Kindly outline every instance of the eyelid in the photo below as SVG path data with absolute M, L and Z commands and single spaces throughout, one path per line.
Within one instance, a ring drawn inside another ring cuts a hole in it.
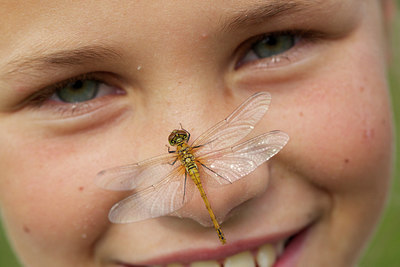
M 46 118 L 57 119 L 76 117 L 97 110 L 111 100 L 111 96 L 121 95 L 125 95 L 126 91 L 115 85 L 117 82 L 113 74 L 102 72 L 96 73 L 87 73 L 73 77 L 43 88 L 37 91 L 26 98 L 20 106 L 21 109 L 25 107 L 35 111 L 42 111 L 47 113 Z M 73 103 L 68 103 L 51 99 L 58 89 L 62 89 L 69 84 L 79 80 L 91 80 L 104 84 L 100 86 L 110 86 L 114 92 L 110 94 L 101 94 L 97 97 L 88 101 Z
M 323 39 L 325 36 L 322 32 L 310 30 L 290 30 L 288 31 L 283 31 L 267 33 L 261 34 L 250 39 L 244 42 L 241 46 L 240 50 L 244 52 L 239 52 L 239 59 L 235 65 L 234 69 L 238 70 L 243 67 L 248 66 L 252 66 L 257 65 L 263 68 L 279 67 L 292 62 L 296 60 L 300 55 L 302 49 L 313 43 Z M 245 62 L 242 61 L 246 56 L 252 50 L 252 46 L 256 43 L 262 40 L 268 36 L 272 36 L 275 35 L 294 35 L 295 39 L 295 43 L 294 46 L 284 52 L 270 57 L 262 58 L 258 58 L 251 61 Z
M 24 102 L 30 105 L 35 106 L 41 106 L 45 101 L 50 99 L 53 94 L 59 89 L 61 89 L 68 85 L 68 84 L 73 83 L 79 80 L 91 80 L 102 83 L 106 83 L 105 82 L 98 78 L 99 74 L 93 73 L 86 73 L 81 75 L 80 75 L 61 81 L 37 91 L 28 97 Z

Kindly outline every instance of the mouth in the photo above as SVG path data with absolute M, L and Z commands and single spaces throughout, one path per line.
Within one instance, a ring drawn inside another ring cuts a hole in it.
M 190 251 L 157 259 L 145 264 L 131 264 L 120 262 L 116 265 L 119 267 L 148 267 L 152 266 L 159 267 L 240 267 L 246 266 L 253 267 L 279 267 L 294 266 L 300 254 L 310 228 L 309 226 L 293 233 L 277 238 L 266 238 L 249 241 L 245 243 L 241 242 L 233 243 L 227 247 L 223 247 L 211 250 L 200 250 Z

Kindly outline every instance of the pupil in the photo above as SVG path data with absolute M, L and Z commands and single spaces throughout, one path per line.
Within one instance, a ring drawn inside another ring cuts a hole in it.
M 270 46 L 275 46 L 278 42 L 276 37 L 274 36 L 268 36 L 265 41 L 266 44 Z
M 74 89 L 80 89 L 83 85 L 83 84 L 82 80 L 78 80 L 74 82 L 71 87 Z

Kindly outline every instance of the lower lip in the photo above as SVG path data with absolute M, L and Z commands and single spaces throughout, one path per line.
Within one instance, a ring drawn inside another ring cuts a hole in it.
M 299 257 L 301 253 L 302 248 L 304 247 L 305 241 L 307 236 L 308 228 L 307 228 L 298 233 L 290 242 L 287 247 L 285 247 L 283 254 L 282 254 L 274 265 L 273 267 L 291 267 L 295 266 L 298 262 Z
M 297 263 L 306 239 L 308 231 L 310 227 L 308 227 L 298 232 L 290 242 L 284 249 L 283 253 L 279 258 L 275 264 L 274 263 L 273 267 L 292 267 L 296 266 Z M 119 263 L 118 266 L 125 267 L 144 267 L 149 265 L 134 265 L 123 263 Z

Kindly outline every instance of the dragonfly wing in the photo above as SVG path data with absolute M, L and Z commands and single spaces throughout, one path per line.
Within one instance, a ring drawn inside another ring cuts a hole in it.
M 123 190 L 142 189 L 158 183 L 158 182 L 166 177 L 171 171 L 180 166 L 180 162 L 175 162 L 177 155 L 173 153 L 169 153 L 151 158 L 134 164 L 116 167 L 104 170 L 98 173 L 95 182 L 101 188 L 112 190 Z
M 194 185 L 189 176 L 185 182 L 184 168 L 182 167 L 177 168 L 164 179 L 157 184 L 137 192 L 114 205 L 111 209 L 109 215 L 109 221 L 116 223 L 129 223 L 157 217 L 169 214 L 177 210 L 190 200 L 193 194 Z
M 201 135 L 193 142 L 192 146 L 202 146 L 197 150 L 199 154 L 206 153 L 211 151 L 229 147 L 241 140 L 251 132 L 255 125 L 255 124 L 259 122 L 266 112 L 270 104 L 271 96 L 268 92 L 260 92 L 255 94 L 249 98 L 230 115 L 224 120 L 218 123 Z
M 202 163 L 205 172 L 216 180 L 220 184 L 232 183 L 251 172 L 263 163 L 275 155 L 285 146 L 289 139 L 289 137 L 286 133 L 279 131 L 272 131 L 267 133 L 257 136 L 249 140 L 229 148 L 224 149 L 209 153 L 198 158 L 198 161 Z

